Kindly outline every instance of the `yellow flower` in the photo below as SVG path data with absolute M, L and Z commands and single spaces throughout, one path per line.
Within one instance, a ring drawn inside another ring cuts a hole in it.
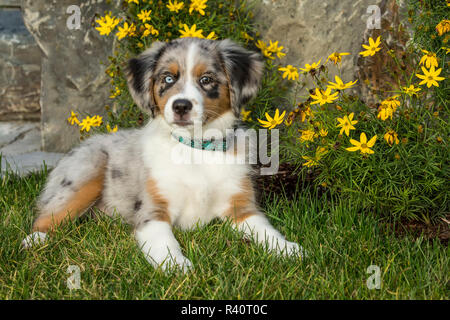
M 121 94 L 121 90 L 117 87 L 115 88 L 115 92 L 113 92 L 109 97 L 112 99 L 120 95 Z
M 309 141 L 313 141 L 315 136 L 315 132 L 313 130 L 309 130 L 310 129 L 306 130 L 299 130 L 299 132 L 301 132 L 300 140 L 303 142 Z
M 380 51 L 382 49 L 378 47 L 380 45 L 381 41 L 381 37 L 379 36 L 375 42 L 374 41 L 371 36 L 369 39 L 369 46 L 362 44 L 362 47 L 367 50 L 365 51 L 360 52 L 360 55 L 362 55 L 365 57 L 372 56 L 376 54 L 376 52 Z
M 276 59 L 272 56 L 272 52 L 268 50 L 267 44 L 264 42 L 260 40 L 258 40 L 256 44 L 255 44 L 257 48 L 259 48 L 265 57 L 266 57 L 273 60 L 274 59 Z
M 314 157 L 302 156 L 303 159 L 307 160 L 307 162 L 303 164 L 303 166 L 310 167 L 317 165 L 318 165 L 318 163 L 321 159 L 323 155 L 325 155 L 328 151 L 323 147 L 317 147 L 316 152 L 315 150 L 315 155 Z
M 328 56 L 328 57 L 326 61 L 327 63 L 330 59 L 336 66 L 336 64 L 341 63 L 342 57 L 343 56 L 350 55 L 350 53 L 345 53 L 347 52 L 341 53 L 335 52 Z
M 159 35 L 159 31 L 153 27 L 153 26 L 149 24 L 145 24 L 145 29 L 142 35 L 142 37 L 145 37 L 151 34 L 152 35 L 158 36 Z
M 214 31 L 210 33 L 209 33 L 207 37 L 205 38 L 207 39 L 216 40 L 218 38 Z
M 377 118 L 378 118 L 384 121 L 388 118 L 390 117 L 392 121 L 393 116 L 394 111 L 395 113 L 395 109 L 391 108 L 389 105 L 385 104 L 381 104 L 378 110 L 379 112 L 377 116 Z
M 421 50 L 425 55 L 422 57 L 419 63 L 419 65 L 425 64 L 426 68 L 430 68 L 431 66 L 438 67 L 438 61 L 436 57 L 436 53 L 430 52 L 426 50 Z
M 189 14 L 193 14 L 192 13 L 194 10 L 198 12 L 202 15 L 205 15 L 205 11 L 203 9 L 207 8 L 206 4 L 207 0 L 191 0 L 191 2 L 189 10 Z
M 196 24 L 195 24 L 190 28 L 185 24 L 183 24 L 183 26 L 184 30 L 179 30 L 179 31 L 181 34 L 180 38 L 189 37 L 193 37 L 204 38 L 203 33 L 202 35 L 203 30 L 202 29 L 196 30 Z
M 393 109 L 394 112 L 398 106 L 399 107 L 401 102 L 396 99 L 401 95 L 396 95 L 391 97 L 390 97 L 381 102 L 381 104 L 387 105 L 389 107 Z
M 109 124 L 107 124 L 107 128 L 106 126 L 108 132 L 110 133 L 117 132 L 118 128 L 117 124 L 114 128 L 111 128 Z
M 169 4 L 165 6 L 172 12 L 176 12 L 176 13 L 184 7 L 184 2 L 179 2 L 176 0 L 173 2 L 170 0 L 169 0 Z
M 422 80 L 419 84 L 419 85 L 426 84 L 429 89 L 432 85 L 439 87 L 439 85 L 437 81 L 441 81 L 445 79 L 444 77 L 439 77 L 440 72 L 441 74 L 442 68 L 440 68 L 436 70 L 434 66 L 431 67 L 430 70 L 426 70 L 422 65 L 422 70 L 424 74 L 416 74 L 416 76 Z
M 91 118 L 91 126 L 100 126 L 102 123 L 102 117 L 97 115 Z
M 150 21 L 151 19 L 150 15 L 152 11 L 153 10 L 140 10 L 142 11 L 138 14 L 137 15 L 137 16 L 144 24 L 147 20 Z
M 381 102 L 381 104 L 378 110 L 379 112 L 376 118 L 380 118 L 383 122 L 384 121 L 388 118 L 393 118 L 393 114 L 396 110 L 397 107 L 400 106 L 400 101 L 396 100 L 399 96 L 400 95 L 395 95 L 395 96 L 388 98 Z
M 439 35 L 440 36 L 441 36 L 445 33 L 449 32 L 450 30 L 450 20 L 444 19 L 437 25 L 436 26 L 436 30 Z
M 324 137 L 328 135 L 328 131 L 327 130 L 322 128 L 319 132 L 320 136 Z
M 450 48 L 448 47 L 442 47 L 440 48 L 446 51 L 446 54 L 449 54 L 450 52 Z
M 291 111 L 288 115 L 287 119 L 285 121 L 285 125 L 289 127 L 290 126 L 292 125 L 293 121 L 295 116 L 293 111 Z
M 242 107 L 241 114 L 242 121 L 247 122 L 251 122 L 252 120 L 251 116 L 250 118 L 251 110 L 248 110 L 248 111 L 243 108 Z
M 354 114 L 355 113 L 351 113 L 347 116 L 342 117 L 344 118 L 337 118 L 337 119 L 339 123 L 337 126 L 337 127 L 341 127 L 340 134 L 341 134 L 341 136 L 344 131 L 346 135 L 349 136 L 350 130 L 355 130 L 355 128 L 353 125 L 357 124 L 358 122 L 357 120 L 353 120 Z
M 305 72 L 305 73 L 307 72 L 311 72 L 309 71 L 314 70 L 318 68 L 321 62 L 321 60 L 317 61 L 319 62 L 313 63 L 311 65 L 307 64 L 305 64 L 305 68 L 298 68 L 301 70 Z
M 92 125 L 93 127 L 93 118 L 92 118 L 88 116 L 84 119 L 83 119 L 81 123 L 79 123 L 79 126 L 82 128 L 79 130 L 89 132 L 91 127 Z
M 280 115 L 279 114 L 279 109 L 276 109 L 276 110 L 275 114 L 273 118 L 266 112 L 265 114 L 267 121 L 259 119 L 258 120 L 262 125 L 263 127 L 271 129 L 275 128 L 275 127 L 283 122 L 283 119 L 286 113 L 286 111 L 282 111 L 284 112 Z
M 72 111 L 71 112 L 71 116 L 66 120 L 72 125 L 76 124 L 80 124 L 80 123 L 77 117 L 79 115 L 77 114 Z
M 358 80 L 344 84 L 342 80 L 339 76 L 336 75 L 335 78 L 336 83 L 330 82 L 328 83 L 331 84 L 327 87 L 329 88 L 337 90 L 344 90 L 350 88 L 354 85 L 355 85 Z
M 395 141 L 395 144 L 399 144 L 398 134 L 393 130 L 388 130 L 384 136 L 384 138 L 389 145 L 390 146 L 392 146 L 394 143 Z
M 249 35 L 249 34 L 245 32 L 241 32 L 241 36 L 244 38 L 246 43 L 250 42 L 248 41 L 252 41 L 255 39 Z
M 336 92 L 332 94 L 331 93 L 331 88 L 329 87 L 324 91 L 317 88 L 316 87 L 315 94 L 316 95 L 310 94 L 310 95 L 315 101 L 311 103 L 311 105 L 319 103 L 321 106 L 327 103 L 331 103 L 337 99 L 338 99 L 338 93 Z
M 135 4 L 139 4 L 139 0 L 127 0 L 128 3 L 130 3 L 134 2 Z
M 350 152 L 358 151 L 358 150 L 362 153 L 372 154 L 375 152 L 369 148 L 373 147 L 376 141 L 377 137 L 377 134 L 368 141 L 365 133 L 361 133 L 360 137 L 360 141 L 354 140 L 355 139 L 350 139 L 350 143 L 355 146 L 346 148 L 347 151 L 352 151 Z
M 279 58 L 281 58 L 286 55 L 286 54 L 282 52 L 282 51 L 284 47 L 282 46 L 278 46 L 278 41 L 274 42 L 273 43 L 270 39 L 269 43 L 270 42 L 269 46 L 267 48 L 268 51 L 274 54 Z
M 282 76 L 283 79 L 288 78 L 288 80 L 298 80 L 299 76 L 297 68 L 296 68 L 291 65 L 287 65 L 286 67 L 281 67 L 277 70 L 284 72 Z
M 120 40 L 126 37 L 127 36 L 133 36 L 135 35 L 136 27 L 133 22 L 129 26 L 127 22 L 126 21 L 123 26 L 123 27 L 118 26 L 119 31 L 115 34 L 118 38 Z
M 417 95 L 417 91 L 418 92 L 422 89 L 420 88 L 415 88 L 414 85 L 410 85 L 409 87 L 402 87 L 404 93 L 410 96 L 410 97 L 414 95 L 418 96 Z
M 94 21 L 100 25 L 94 29 L 99 30 L 100 35 L 109 35 L 110 33 L 120 21 L 120 19 L 118 18 L 112 17 L 109 15 L 105 15 L 104 17 L 99 17 L 101 18 Z

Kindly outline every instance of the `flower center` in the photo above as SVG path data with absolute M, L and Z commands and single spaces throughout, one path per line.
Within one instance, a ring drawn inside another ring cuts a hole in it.
M 361 149 L 367 149 L 368 147 L 366 143 L 362 143 L 364 144 L 361 144 Z

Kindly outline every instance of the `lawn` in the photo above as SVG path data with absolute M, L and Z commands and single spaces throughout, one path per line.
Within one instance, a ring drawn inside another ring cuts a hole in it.
M 431 240 L 406 234 L 399 237 L 387 231 L 381 219 L 365 212 L 345 201 L 321 198 L 308 191 L 302 192 L 292 200 L 280 195 L 266 198 L 262 206 L 272 222 L 289 240 L 298 242 L 310 253 L 306 259 L 282 259 L 266 252 L 255 244 L 246 242 L 227 225 L 218 221 L 189 232 L 174 231 L 187 257 L 194 263 L 194 270 L 186 275 L 178 273 L 166 274 L 151 267 L 146 261 L 134 241 L 131 228 L 117 220 L 102 216 L 98 212 L 67 225 L 56 233 L 46 245 L 28 251 L 21 249 L 21 241 L 31 228 L 34 201 L 44 184 L 46 173 L 42 172 L 22 178 L 7 174 L 0 178 L 0 299 L 449 299 L 449 248 L 436 240 Z M 70 265 L 79 266 L 81 273 L 80 289 L 69 290 L 66 283 L 70 275 L 67 271 Z M 365 282 L 374 273 L 367 273 L 367 268 L 372 265 L 380 267 L 381 289 L 369 289 Z

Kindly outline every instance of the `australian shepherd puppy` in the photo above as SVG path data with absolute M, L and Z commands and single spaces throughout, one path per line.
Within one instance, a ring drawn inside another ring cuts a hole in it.
M 288 241 L 278 231 L 274 229 L 255 203 L 255 194 L 251 179 L 251 166 L 241 159 L 246 156 L 232 148 L 228 148 L 229 132 L 234 127 L 240 113 L 241 106 L 256 95 L 262 74 L 264 65 L 260 55 L 249 51 L 229 40 L 217 41 L 194 38 L 182 38 L 167 43 L 157 42 L 137 57 L 129 61 L 127 72 L 129 90 L 138 106 L 152 115 L 151 121 L 141 129 L 121 131 L 112 134 L 92 136 L 62 159 L 50 174 L 44 190 L 37 202 L 39 213 L 33 225 L 33 233 L 24 239 L 23 244 L 27 248 L 46 239 L 47 234 L 65 222 L 81 215 L 94 205 L 110 216 L 118 215 L 134 227 L 137 242 L 149 263 L 164 270 L 175 267 L 185 271 L 193 266 L 184 255 L 172 231 L 172 225 L 186 229 L 210 222 L 213 218 L 230 219 L 233 226 L 246 237 L 251 237 L 267 249 L 284 255 L 302 255 L 302 249 L 298 244 Z M 201 156 L 203 161 L 179 162 L 179 157 L 185 157 L 186 151 L 190 152 L 190 157 Z M 234 161 L 215 163 L 214 156 L 218 153 L 225 154 Z M 218 132 L 223 134 L 224 139 L 215 139 Z M 214 137 L 208 137 L 207 131 L 216 133 Z M 199 127 L 200 135 L 193 132 Z

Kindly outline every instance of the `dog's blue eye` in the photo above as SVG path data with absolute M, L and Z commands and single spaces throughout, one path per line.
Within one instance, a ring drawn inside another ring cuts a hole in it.
M 174 78 L 171 76 L 166 76 L 164 79 L 165 83 L 170 84 L 172 84 L 174 82 Z

